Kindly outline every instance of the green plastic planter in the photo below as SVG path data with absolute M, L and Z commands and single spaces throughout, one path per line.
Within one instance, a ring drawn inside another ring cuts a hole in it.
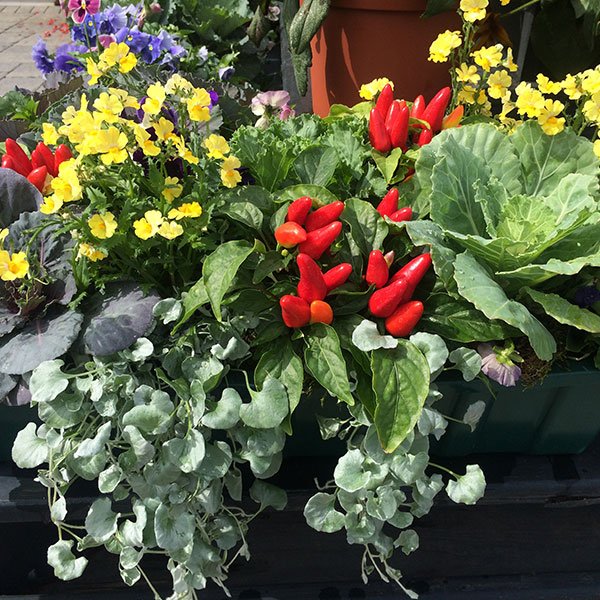
M 439 386 L 444 398 L 435 405 L 437 409 L 444 414 L 457 419 L 462 419 L 468 407 L 476 401 L 484 401 L 487 407 L 474 433 L 464 424 L 450 422 L 446 434 L 432 446 L 432 453 L 443 456 L 462 456 L 475 453 L 568 454 L 582 453 L 600 432 L 600 372 L 591 365 L 571 364 L 570 369 L 550 374 L 540 385 L 529 388 L 506 388 L 492 384 L 493 396 L 482 381 L 467 382 L 447 379 L 440 379 Z

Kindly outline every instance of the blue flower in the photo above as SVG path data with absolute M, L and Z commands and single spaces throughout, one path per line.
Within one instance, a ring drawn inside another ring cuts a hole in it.
M 75 54 L 85 53 L 87 51 L 86 47 L 76 44 L 65 44 L 58 47 L 56 51 L 54 65 L 56 71 L 62 71 L 68 73 L 75 71 L 84 71 L 84 64 L 73 56 Z
M 576 291 L 574 299 L 575 304 L 582 308 L 587 308 L 591 306 L 595 303 L 600 301 L 600 292 L 595 286 L 591 285 L 587 286 L 581 287 Z
M 121 6 L 117 4 L 114 5 L 101 12 L 96 15 L 96 21 L 99 33 L 102 34 L 114 34 L 121 29 L 127 26 L 128 20 L 128 16 L 125 9 Z
M 37 43 L 33 46 L 32 53 L 32 58 L 36 67 L 42 74 L 46 75 L 52 73 L 55 69 L 53 60 L 50 56 L 47 49 L 46 43 L 40 38 Z
M 96 36 L 96 21 L 97 15 L 92 16 L 88 15 L 81 24 L 74 25 L 71 30 L 71 37 L 74 42 L 80 42 L 86 45 L 86 47 L 90 49 L 96 46 L 97 41 Z
M 228 67 L 223 67 L 218 69 L 218 74 L 219 78 L 223 81 L 227 81 L 231 78 L 235 71 L 234 67 L 230 66 L 226 66 Z
M 154 62 L 158 59 L 162 52 L 161 47 L 161 41 L 158 37 L 154 36 L 150 36 L 147 45 L 142 49 L 140 54 L 143 61 L 149 64 Z

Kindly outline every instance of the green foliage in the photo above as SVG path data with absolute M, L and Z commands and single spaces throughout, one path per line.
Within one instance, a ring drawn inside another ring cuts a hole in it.
M 412 223 L 406 228 L 413 242 L 431 244 L 434 267 L 446 289 L 428 307 L 425 321 L 428 329 L 447 338 L 465 342 L 510 338 L 517 329 L 524 334 L 540 359 L 550 362 L 556 350 L 556 342 L 547 327 L 544 313 L 560 322 L 585 331 L 594 330 L 589 316 L 568 301 L 574 290 L 573 277 L 588 268 L 600 266 L 600 225 L 598 213 L 600 166 L 589 141 L 568 130 L 556 136 L 546 136 L 535 122 L 530 121 L 518 127 L 511 136 L 506 136 L 488 124 L 477 124 L 443 132 L 423 149 L 416 165 L 418 190 L 417 202 L 423 215 L 429 211 L 433 224 Z M 541 312 L 544 324 L 536 317 Z

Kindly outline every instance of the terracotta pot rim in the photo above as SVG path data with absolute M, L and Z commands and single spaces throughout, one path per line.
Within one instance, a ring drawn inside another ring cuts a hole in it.
M 426 8 L 426 0 L 332 0 L 331 4 L 331 8 L 336 9 L 347 9 L 354 10 L 375 11 L 406 12 L 424 12 Z

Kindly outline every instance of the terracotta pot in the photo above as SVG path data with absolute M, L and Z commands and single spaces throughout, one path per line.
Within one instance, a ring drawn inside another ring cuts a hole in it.
M 460 30 L 460 21 L 457 13 L 449 12 L 424 19 L 420 16 L 425 11 L 426 0 L 332 0 L 330 9 L 322 28 L 312 41 L 313 61 L 311 72 L 313 111 L 322 116 L 328 115 L 330 104 L 339 103 L 353 105 L 360 101 L 358 91 L 361 85 L 379 77 L 387 77 L 395 82 L 395 97 L 412 100 L 419 94 L 424 94 L 427 101 L 442 87 L 450 82 L 449 63 L 438 64 L 428 61 L 429 47 L 438 34 L 448 29 Z

